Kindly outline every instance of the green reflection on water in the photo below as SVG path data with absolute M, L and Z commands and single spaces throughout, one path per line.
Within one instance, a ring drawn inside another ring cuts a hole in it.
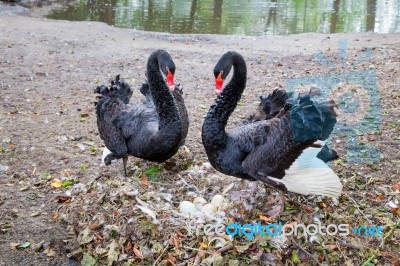
M 119 27 L 150 31 L 177 33 L 204 33 L 250 35 L 282 35 L 309 32 L 331 33 L 340 32 L 356 32 L 371 31 L 383 33 L 400 32 L 400 0 L 365 0 L 361 1 L 353 0 L 272 0 L 268 1 L 254 0 L 194 0 L 190 1 L 180 0 L 81 0 L 75 4 L 54 11 L 46 17 L 50 18 L 82 21 L 84 20 L 99 21 Z

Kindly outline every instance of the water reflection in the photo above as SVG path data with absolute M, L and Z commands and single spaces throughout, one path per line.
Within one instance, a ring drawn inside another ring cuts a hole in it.
M 46 17 L 54 19 L 83 20 L 101 21 L 118 27 L 131 28 L 148 31 L 179 33 L 205 33 L 251 35 L 281 35 L 308 32 L 320 32 L 324 33 L 372 31 L 381 33 L 400 32 L 400 0 L 365 0 L 361 1 L 353 0 L 268 0 L 194 0 L 190 1 L 181 0 L 80 0 L 73 5 L 55 11 Z

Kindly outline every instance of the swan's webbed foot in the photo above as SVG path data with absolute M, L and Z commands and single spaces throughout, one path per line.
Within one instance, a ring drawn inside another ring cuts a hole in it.
M 124 175 L 126 178 L 127 174 L 127 165 L 128 157 L 129 156 L 125 155 L 121 157 L 122 156 L 116 156 L 115 154 L 111 153 L 104 157 L 104 164 L 106 165 L 110 165 L 113 161 L 121 158 L 123 159 L 123 163 Z

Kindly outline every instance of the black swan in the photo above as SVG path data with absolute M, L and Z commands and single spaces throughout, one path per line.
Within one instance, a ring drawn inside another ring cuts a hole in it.
M 236 107 L 246 86 L 247 71 L 245 62 L 242 56 L 236 52 L 230 51 L 223 55 L 214 68 L 214 73 L 216 80 L 216 92 L 218 96 L 214 104 L 210 107 L 202 127 L 202 141 L 211 165 L 219 171 L 225 174 L 253 181 L 259 180 L 270 186 L 277 188 L 282 192 L 288 191 L 306 195 L 315 194 L 337 197 L 341 194 L 342 186 L 338 177 L 324 162 L 316 157 L 322 147 L 316 141 L 327 139 L 331 133 L 336 122 L 335 103 L 331 101 L 319 104 L 312 101 L 310 95 L 303 95 L 296 98 L 289 98 L 284 90 L 275 90 L 272 94 L 270 99 L 275 98 L 274 103 L 264 108 L 257 119 L 250 119 L 230 132 L 225 131 L 228 119 Z M 233 67 L 234 72 L 230 82 L 223 88 L 223 82 Z
M 184 128 L 177 100 L 184 106 L 183 98 L 179 91 L 175 93 L 175 87 L 173 77 L 175 70 L 175 65 L 170 55 L 165 50 L 157 50 L 150 55 L 147 64 L 147 68 L 148 88 L 150 93 L 151 99 L 147 98 L 144 102 L 137 104 L 128 104 L 132 94 L 132 90 L 128 84 L 118 76 L 111 82 L 111 86 L 100 86 L 95 89 L 95 93 L 101 94 L 96 105 L 97 122 L 100 135 L 110 153 L 105 156 L 104 161 L 106 165 L 110 164 L 112 160 L 123 158 L 124 174 L 126 177 L 126 167 L 128 155 L 156 162 L 162 162 L 170 158 L 178 151 L 179 147 L 185 140 L 187 133 L 187 126 Z M 178 99 L 173 98 L 175 94 Z M 181 106 L 181 109 L 187 110 Z

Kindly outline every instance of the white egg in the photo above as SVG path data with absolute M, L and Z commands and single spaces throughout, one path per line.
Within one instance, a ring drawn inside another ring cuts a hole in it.
M 201 212 L 204 214 L 212 215 L 212 216 L 216 214 L 217 210 L 217 208 L 216 208 L 210 204 L 206 204 L 202 207 Z
M 224 197 L 221 195 L 218 194 L 214 196 L 211 201 L 211 205 L 216 208 L 219 209 L 222 205 L 224 201 Z
M 207 202 L 204 198 L 200 197 L 196 197 L 193 201 L 193 202 L 195 206 L 198 211 L 201 211 L 202 208 Z
M 192 202 L 188 201 L 182 201 L 179 206 L 179 212 L 182 214 L 189 216 L 193 216 L 196 212 L 197 211 L 195 206 Z

